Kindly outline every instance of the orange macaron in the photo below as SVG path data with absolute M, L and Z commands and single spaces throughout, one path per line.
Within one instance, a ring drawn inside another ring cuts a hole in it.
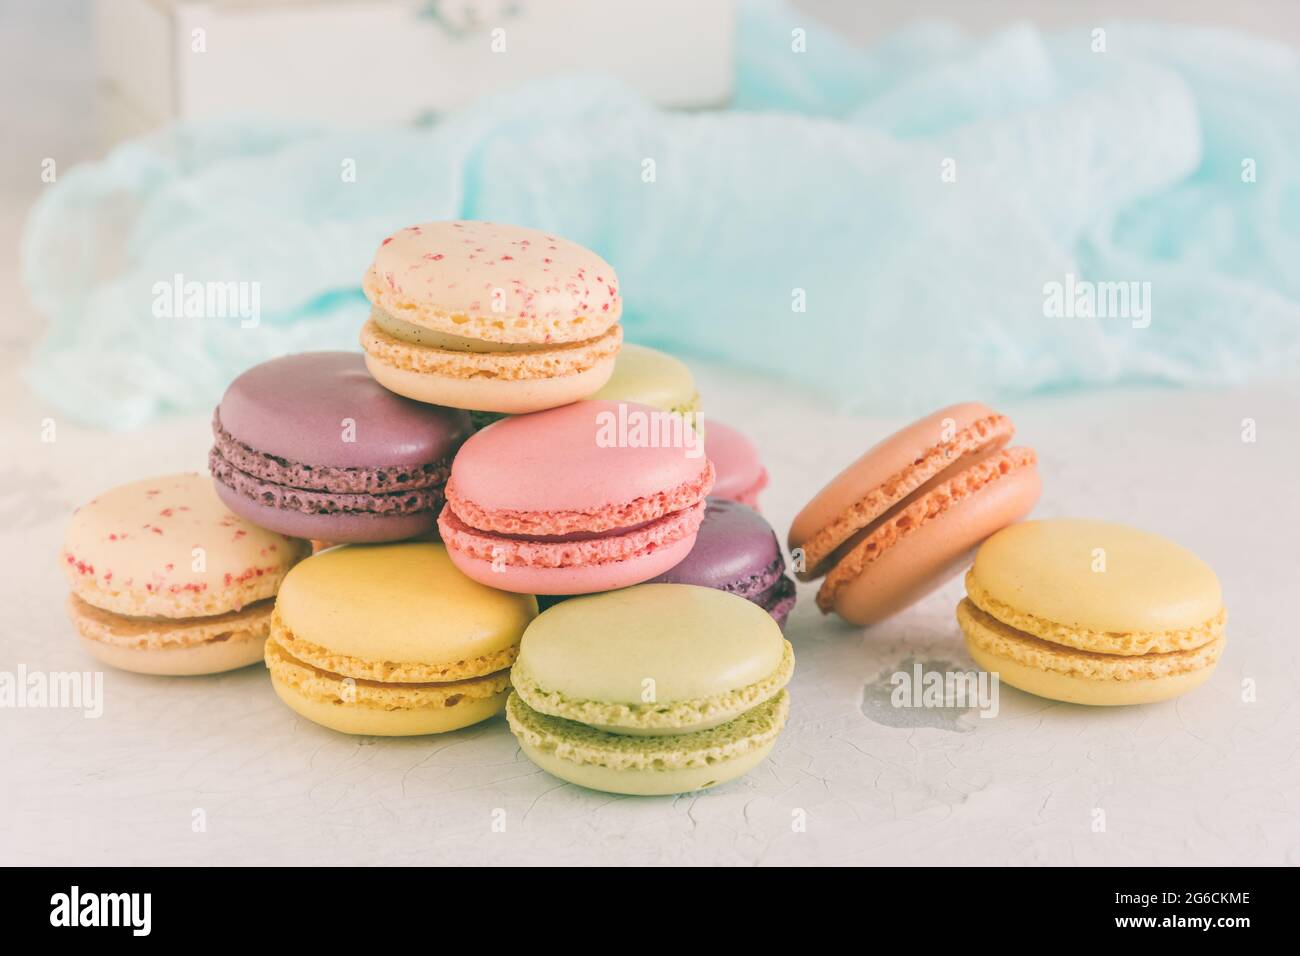
M 864 626 L 890 617 L 940 586 L 967 565 L 972 552 L 989 535 L 1027 516 L 1042 490 L 1033 449 L 1007 446 L 1015 431 L 1010 419 L 978 403 L 964 403 L 940 409 L 879 442 L 837 475 L 796 517 L 787 536 L 797 576 L 806 581 L 825 576 L 816 598 L 819 609 Z

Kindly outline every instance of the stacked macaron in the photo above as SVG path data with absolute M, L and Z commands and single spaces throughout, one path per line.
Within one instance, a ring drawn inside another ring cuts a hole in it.
M 456 221 L 413 224 L 384 239 L 362 283 L 373 310 L 360 335 L 367 365 L 377 382 L 398 394 L 436 405 L 493 412 L 526 413 L 559 406 L 592 396 L 611 376 L 622 339 L 619 282 L 612 268 L 596 254 L 572 242 L 538 230 L 484 222 Z
M 209 674 L 244 667 L 261 659 L 270 624 L 274 597 L 285 575 L 309 552 L 308 544 L 258 527 L 228 510 L 214 492 L 211 480 L 194 472 L 147 479 L 111 489 L 75 511 L 67 529 L 60 559 L 72 587 L 67 610 L 85 648 L 100 661 L 125 670 L 161 675 Z
M 713 481 L 713 469 L 694 433 L 682 419 L 645 406 L 605 401 L 583 401 L 551 410 L 504 419 L 476 433 L 464 444 L 454 461 L 439 529 L 454 562 L 466 575 L 488 586 L 530 594 L 582 594 L 624 587 L 648 580 L 676 565 L 690 552 L 705 514 L 705 500 Z M 669 429 L 667 434 L 655 431 L 659 424 Z
M 795 603 L 795 583 L 785 572 L 786 565 L 774 530 L 755 510 L 741 503 L 711 496 L 707 501 L 706 511 L 693 547 L 684 559 L 653 579 L 651 583 L 677 583 L 715 588 L 744 598 L 764 608 L 783 629 Z
M 212 419 L 215 441 L 208 462 L 219 496 L 236 513 L 264 527 L 298 537 L 337 542 L 380 542 L 404 539 L 432 531 L 441 505 L 452 456 L 470 428 L 466 412 L 414 402 L 384 389 L 368 375 L 362 357 L 354 353 L 324 352 L 293 355 L 266 362 L 240 375 L 229 386 Z
M 679 359 L 661 351 L 641 345 L 625 343 L 618 354 L 610 380 L 591 398 L 598 400 L 632 402 L 683 415 L 695 425 L 700 412 L 700 397 L 692 374 L 688 366 Z
M 706 435 L 706 454 L 715 466 L 716 476 L 713 494 L 718 497 L 738 502 L 759 511 L 759 495 L 766 487 L 769 481 L 768 472 L 762 463 L 757 449 L 747 436 L 736 429 L 712 418 L 708 423 Z
M 526 630 L 510 677 L 514 688 L 506 708 L 509 724 L 525 754 L 540 767 L 558 778 L 594 789 L 623 794 L 671 794 L 711 787 L 750 772 L 771 751 L 788 715 L 789 695 L 785 689 L 794 668 L 793 650 L 770 615 L 755 604 L 719 590 L 679 584 L 648 584 L 567 601 L 542 613 Z

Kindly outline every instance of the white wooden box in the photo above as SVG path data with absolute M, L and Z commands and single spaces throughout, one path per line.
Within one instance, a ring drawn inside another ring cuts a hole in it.
M 544 77 L 568 73 L 607 74 L 619 78 L 662 107 L 687 108 L 721 105 L 730 97 L 733 72 L 734 0 L 273 0 L 96 0 L 95 15 L 105 132 L 112 142 L 171 120 L 237 116 L 315 121 L 327 124 L 366 125 L 409 122 L 464 105 L 478 97 Z

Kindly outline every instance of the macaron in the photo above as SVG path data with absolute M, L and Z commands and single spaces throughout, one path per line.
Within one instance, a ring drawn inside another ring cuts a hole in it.
M 313 352 L 277 358 L 249 369 L 231 383 L 213 417 L 214 444 L 208 462 L 218 494 L 231 510 L 260 526 L 289 535 L 335 543 L 386 542 L 429 533 L 435 527 L 452 456 L 470 430 L 468 416 L 461 410 L 438 407 L 402 398 L 379 385 L 367 372 L 362 354 L 345 352 Z
M 478 723 L 500 713 L 506 703 L 510 668 L 517 655 L 520 638 L 538 611 L 534 597 L 492 590 L 466 578 L 453 566 L 443 546 L 430 541 L 379 545 L 345 545 L 325 550 L 300 563 L 284 580 L 275 607 L 265 658 L 276 694 L 296 713 L 320 725 L 349 734 L 403 736 L 446 732 Z
M 739 431 L 715 419 L 708 419 L 705 437 L 706 454 L 715 466 L 716 478 L 712 495 L 742 503 L 759 511 L 758 497 L 768 484 L 768 473 L 761 461 L 757 449 L 749 439 Z
M 635 795 L 675 794 L 715 786 L 746 774 L 768 756 L 786 720 L 790 699 L 785 689 L 794 669 L 793 649 L 769 614 L 751 602 L 720 590 L 677 584 L 647 584 L 618 591 L 572 599 L 547 610 L 527 628 L 511 676 L 514 689 L 507 706 L 507 719 L 525 755 L 542 769 L 563 780 L 596 790 Z
M 775 531 L 755 510 L 741 503 L 711 496 L 707 500 L 705 515 L 692 550 L 682 561 L 654 579 L 652 583 L 688 584 L 718 589 L 745 598 L 766 610 L 783 629 L 795 602 L 795 583 L 785 572 L 786 566 Z
M 150 478 L 111 489 L 77 510 L 69 523 L 59 559 L 72 586 L 67 610 L 86 650 L 107 665 L 140 673 L 177 676 L 218 673 L 260 661 L 270 624 L 274 596 L 288 571 L 310 552 L 308 543 L 262 529 L 226 509 L 206 476 L 189 473 Z
M 433 404 L 486 412 L 527 413 L 567 404 L 591 396 L 610 379 L 622 339 L 622 302 L 615 270 L 595 253 L 571 241 L 536 229 L 474 221 L 445 221 L 409 226 L 384 239 L 362 283 L 373 310 L 360 335 L 367 365 L 376 380 L 398 394 Z
M 647 581 L 683 560 L 692 550 L 705 510 L 705 498 L 713 482 L 713 469 L 696 434 L 681 416 L 630 403 L 586 401 L 542 412 L 503 419 L 474 434 L 461 448 L 454 461 L 438 529 L 454 562 L 469 577 L 491 587 L 533 595 L 582 594 L 619 588 Z
M 699 415 L 700 397 L 692 374 L 688 366 L 678 358 L 650 347 L 625 342 L 618 355 L 611 378 L 592 398 L 598 400 L 629 401 L 689 416 Z
M 966 577 L 967 597 L 958 604 L 957 618 L 975 663 L 1009 685 L 1048 699 L 1091 705 L 1145 704 L 1170 699 L 1203 684 L 1212 674 L 1224 648 L 1226 613 L 1218 580 L 1212 570 L 1193 553 L 1157 535 L 1119 524 L 1077 519 L 1053 519 L 1016 524 L 991 536 L 980 548 Z
M 825 575 L 816 599 L 823 614 L 833 612 L 853 624 L 868 625 L 888 618 L 950 579 L 966 565 L 973 549 L 994 532 L 1025 517 L 1037 502 L 1041 487 L 1033 449 L 1007 446 L 1015 430 L 1010 419 L 978 403 L 966 403 L 943 408 L 881 441 L 848 466 L 797 515 L 787 536 L 797 576 L 806 581 Z

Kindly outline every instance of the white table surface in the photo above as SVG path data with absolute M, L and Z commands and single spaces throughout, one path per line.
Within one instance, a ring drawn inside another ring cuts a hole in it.
M 1300 863 L 1300 713 L 1293 597 L 1297 582 L 1297 393 L 1272 388 L 1218 393 L 1142 391 L 1076 395 L 1004 406 L 1040 456 L 1045 492 L 1036 515 L 1078 515 L 1128 521 L 1168 535 L 1203 555 L 1222 579 L 1230 614 L 1228 648 L 1211 682 L 1176 702 L 1134 708 L 1094 709 L 1049 702 L 1003 686 L 998 716 L 885 708 L 891 673 L 919 661 L 945 669 L 969 666 L 953 616 L 959 579 L 892 621 L 865 631 L 820 616 L 806 586 L 788 630 L 797 654 L 790 721 L 771 758 L 744 779 L 711 791 L 667 798 L 629 798 L 582 790 L 537 770 L 520 752 L 503 719 L 444 736 L 398 740 L 344 736 L 312 725 L 278 703 L 262 666 L 214 677 L 166 679 L 107 671 L 102 718 L 65 710 L 1 710 L 0 862 L 103 864 L 583 864 Z M 45 410 L 7 374 L 0 445 L 10 452 L 0 467 L 0 605 L 7 609 L 0 645 L 0 670 L 95 670 L 63 616 L 64 581 L 55 559 L 68 511 L 106 487 L 153 473 L 203 468 L 208 442 L 206 415 L 168 421 L 128 435 L 86 431 L 60 421 L 55 443 L 39 441 Z M 697 367 L 708 409 L 752 434 L 773 472 L 763 508 L 782 534 L 800 504 L 839 467 L 882 434 L 887 421 L 829 416 L 807 397 L 736 374 Z M 1258 421 L 1258 442 L 1241 442 L 1241 419 Z M 1245 678 L 1256 682 L 1256 702 L 1242 702 Z M 1096 808 L 1105 812 L 1106 832 L 1093 832 Z M 198 808 L 207 816 L 204 833 L 191 828 Z

